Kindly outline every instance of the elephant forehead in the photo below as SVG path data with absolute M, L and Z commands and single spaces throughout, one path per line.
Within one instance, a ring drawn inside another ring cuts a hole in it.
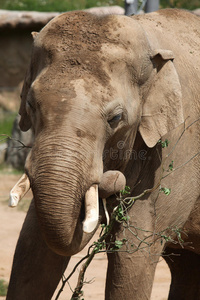
M 80 45 L 83 47 L 88 48 L 94 51 L 99 51 L 102 43 L 106 41 L 111 42 L 115 42 L 119 41 L 118 31 L 124 27 L 123 25 L 124 21 L 122 16 L 105 16 L 101 17 L 84 12 L 73 12 L 62 14 L 51 21 L 45 26 L 36 38 L 37 44 L 44 45 L 50 48 L 55 44 L 56 47 L 62 47 L 62 50 L 72 46 L 77 46 L 78 49 L 80 49 Z M 126 23 L 130 20 L 126 17 Z
M 78 52 L 82 50 L 100 51 L 103 43 L 104 45 L 105 43 L 124 46 L 126 48 L 130 45 L 130 41 L 137 37 L 144 38 L 144 33 L 139 24 L 134 20 L 125 16 L 116 16 L 112 15 L 100 16 L 93 15 L 89 13 L 79 11 L 77 12 L 73 12 L 62 14 L 51 21 L 47 24 L 37 36 L 35 40 L 36 45 L 52 51 L 64 52 L 69 51 Z
M 36 65 L 39 60 L 43 65 L 45 60 L 46 65 L 54 65 L 54 70 L 52 75 L 60 73 L 72 80 L 85 77 L 92 74 L 102 86 L 108 86 L 110 81 L 108 64 L 113 60 L 115 64 L 121 61 L 130 61 L 130 57 L 137 60 L 137 53 L 141 53 L 138 44 L 135 50 L 136 55 L 133 55 L 133 44 L 132 40 L 137 40 L 137 36 L 141 36 L 143 33 L 137 22 L 130 18 L 123 16 L 97 16 L 84 12 L 69 12 L 61 15 L 55 18 L 47 24 L 37 36 L 34 43 L 35 47 Z
M 71 110 L 71 107 L 78 107 L 84 111 L 84 112 L 92 110 L 101 110 L 105 103 L 116 97 L 116 89 L 110 85 L 104 86 L 100 84 L 99 85 L 97 80 L 96 82 L 94 77 L 80 78 L 73 79 L 61 78 L 58 79 L 59 75 L 57 73 L 55 78 L 49 78 L 48 68 L 42 72 L 32 84 L 31 88 L 28 95 L 29 97 L 29 101 L 35 102 L 39 105 L 40 109 L 44 108 L 45 111 L 48 106 L 48 110 L 61 110 L 63 113 L 67 108 L 67 111 Z

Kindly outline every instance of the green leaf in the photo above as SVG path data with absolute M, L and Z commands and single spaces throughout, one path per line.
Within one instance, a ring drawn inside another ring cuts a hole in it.
M 169 165 L 169 171 L 173 171 L 173 164 L 174 162 L 173 159 Z
M 166 139 L 164 140 L 166 141 L 162 141 L 161 138 L 158 142 L 159 145 L 160 143 L 162 148 L 167 148 L 170 142 Z
M 93 243 L 95 252 L 97 253 L 101 250 L 105 249 L 106 248 L 106 244 L 105 241 L 101 241 L 103 242 L 95 242 Z
M 171 189 L 170 188 L 166 188 L 164 187 L 159 190 L 163 192 L 164 192 L 165 195 L 169 195 L 171 193 Z
M 115 242 L 115 246 L 118 250 L 119 249 L 123 246 L 123 241 L 119 240 L 116 240 Z
M 118 240 L 115 241 L 114 250 L 118 250 L 122 247 L 124 243 L 122 241 Z
M 120 191 L 121 195 L 126 196 L 124 195 L 130 194 L 130 187 L 129 186 L 125 186 L 125 188 L 124 189 Z

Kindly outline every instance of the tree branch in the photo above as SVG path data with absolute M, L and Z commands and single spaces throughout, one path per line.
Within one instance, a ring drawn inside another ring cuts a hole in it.
M 26 146 L 24 143 L 17 139 L 11 137 L 5 134 L 1 134 L 0 136 L 4 136 L 5 137 L 2 141 L 1 139 L 0 142 L 1 142 L 8 139 L 11 140 L 18 142 L 20 144 L 22 145 L 18 147 L 13 147 L 11 148 L 15 148 L 20 150 L 24 148 L 33 148 L 30 146 Z

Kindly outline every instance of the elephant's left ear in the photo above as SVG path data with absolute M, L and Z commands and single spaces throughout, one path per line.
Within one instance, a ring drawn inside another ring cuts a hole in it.
M 139 129 L 140 132 L 144 140 L 148 147 L 152 147 L 155 146 L 159 139 L 168 132 L 184 122 L 183 114 L 181 85 L 180 84 L 178 75 L 173 62 L 174 57 L 172 51 L 159 49 L 154 51 L 151 57 L 153 64 L 154 68 L 152 82 L 145 100 L 143 107 L 141 123 Z
M 19 124 L 20 128 L 22 131 L 26 131 L 30 129 L 32 125 L 31 122 L 31 120 L 27 112 L 26 107 L 26 99 L 30 86 L 30 80 L 29 71 L 28 69 L 24 82 L 21 94 L 21 103 L 19 111 L 19 113 L 21 117 Z

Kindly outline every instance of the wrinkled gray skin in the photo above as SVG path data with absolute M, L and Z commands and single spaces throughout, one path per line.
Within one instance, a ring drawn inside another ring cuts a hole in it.
M 146 231 L 137 230 L 141 240 L 150 234 L 145 231 L 157 233 L 167 228 L 176 226 L 188 234 L 182 234 L 185 244 L 184 248 L 164 240 L 158 240 L 156 235 L 146 240 L 150 243 L 155 238 L 154 245 L 134 253 L 118 252 L 108 255 L 108 265 L 105 300 L 114 300 L 131 299 L 144 300 L 150 298 L 156 263 L 161 253 L 166 254 L 165 258 L 171 270 L 172 280 L 169 299 L 200 299 L 199 277 L 200 259 L 200 229 L 199 224 L 200 212 L 199 155 L 199 121 L 195 122 L 200 116 L 200 61 L 199 52 L 200 38 L 199 34 L 200 22 L 199 18 L 187 12 L 174 10 L 166 10 L 138 17 L 112 16 L 97 17 L 83 12 L 73 12 L 64 14 L 55 18 L 35 37 L 31 63 L 25 79 L 20 110 L 21 118 L 20 126 L 22 130 L 27 130 L 32 126 L 35 133 L 35 143 L 26 164 L 26 171 L 31 182 L 34 199 L 28 213 L 20 235 L 15 254 L 7 299 L 11 300 L 24 299 L 50 299 L 68 263 L 70 256 L 80 251 L 89 241 L 95 230 L 90 235 L 82 232 L 82 223 L 84 212 L 84 195 L 91 185 L 100 183 L 104 172 L 108 170 L 119 170 L 124 174 L 131 189 L 131 195 L 135 196 L 152 187 L 157 187 L 164 168 L 168 169 L 169 164 L 173 159 L 175 171 L 163 179 L 161 183 L 162 187 L 171 188 L 171 194 L 167 196 L 159 192 L 158 188 L 137 200 L 129 212 L 131 224 Z M 117 240 L 124 238 L 121 225 L 117 225 L 113 233 Z M 161 137 L 170 141 L 169 148 L 161 149 L 157 142 Z M 137 246 L 140 241 L 127 231 L 125 237 Z M 110 196 L 106 201 L 114 205 L 115 197 Z M 175 240 L 177 235 L 169 230 L 168 234 Z M 104 214 L 101 209 L 99 221 L 104 221 Z M 185 128 L 186 129 L 177 145 L 173 148 Z M 180 254 L 171 258 L 170 253 Z M 165 158 L 172 151 L 171 156 Z

